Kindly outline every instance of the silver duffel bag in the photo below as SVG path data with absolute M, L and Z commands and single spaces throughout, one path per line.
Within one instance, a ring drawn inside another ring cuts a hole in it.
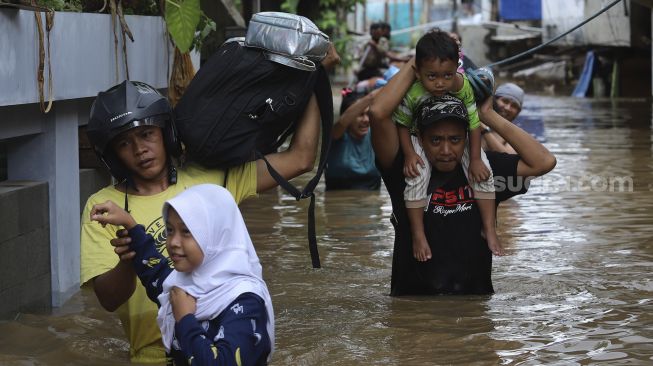
M 266 50 L 266 56 L 271 60 L 295 68 L 308 71 L 314 71 L 317 64 L 325 58 L 329 48 L 329 37 L 318 29 L 316 25 L 306 17 L 282 12 L 261 12 L 253 15 L 250 21 L 245 38 L 245 46 Z

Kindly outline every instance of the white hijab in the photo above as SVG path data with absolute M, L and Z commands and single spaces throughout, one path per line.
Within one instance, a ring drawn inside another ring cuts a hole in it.
M 166 351 L 170 351 L 175 326 L 175 322 L 169 298 L 173 285 L 179 287 L 197 299 L 197 309 L 195 315 L 198 320 L 210 320 L 216 317 L 234 300 L 242 293 L 249 292 L 255 293 L 265 301 L 268 317 L 267 330 L 274 350 L 274 316 L 271 299 L 266 285 L 262 278 L 262 268 L 237 205 L 229 191 L 219 186 L 211 184 L 202 184 L 191 187 L 165 203 L 163 207 L 163 217 L 167 221 L 168 207 L 173 207 L 177 212 L 202 250 L 204 257 L 202 264 L 190 273 L 184 273 L 173 270 L 163 283 L 163 292 L 157 297 L 161 305 L 157 318 Z

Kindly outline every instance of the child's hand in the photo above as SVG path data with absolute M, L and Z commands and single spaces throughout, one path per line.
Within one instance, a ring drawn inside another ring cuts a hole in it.
M 189 314 L 194 314 L 196 310 L 196 299 L 190 295 L 182 289 L 174 285 L 170 292 L 170 301 L 173 311 L 174 317 L 177 322 L 185 316 Z
M 490 172 L 481 159 L 474 159 L 470 161 L 469 168 L 469 174 L 472 180 L 476 182 L 486 181 L 490 176 Z
M 136 226 L 136 222 L 131 215 L 112 201 L 109 200 L 103 203 L 94 205 L 90 213 L 90 220 L 99 222 L 103 227 L 107 224 L 118 225 L 122 225 L 128 230 Z
M 423 160 L 417 154 L 413 153 L 406 156 L 405 159 L 403 171 L 405 177 L 414 178 L 420 175 L 420 171 L 418 165 L 422 165 L 421 166 L 423 170 L 425 168 L 425 164 Z

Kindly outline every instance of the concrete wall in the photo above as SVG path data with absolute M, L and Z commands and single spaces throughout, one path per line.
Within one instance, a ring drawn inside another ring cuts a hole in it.
M 48 115 L 40 113 L 36 75 L 38 60 L 38 39 L 33 12 L 1 8 L 0 13 L 0 138 L 7 147 L 7 174 L 9 180 L 29 180 L 47 182 L 48 206 L 38 208 L 49 214 L 49 240 L 52 280 L 51 302 L 53 306 L 60 306 L 79 289 L 79 259 L 80 208 L 82 204 L 80 183 L 78 127 L 87 124 L 91 102 L 98 92 L 116 84 L 126 78 L 121 41 L 114 49 L 110 16 L 105 14 L 56 13 L 50 39 L 54 103 Z M 135 38 L 134 42 L 127 41 L 127 51 L 130 79 L 146 82 L 158 88 L 167 88 L 172 48 L 165 33 L 165 25 L 161 17 L 126 16 L 126 20 Z M 0 278 L 13 276 L 13 269 L 0 266 Z M 192 59 L 197 66 L 200 57 L 196 53 Z M 22 242 L 26 248 L 29 242 Z
M 619 3 L 584 26 L 558 41 L 557 44 L 580 45 L 630 46 L 631 35 L 630 20 L 625 10 L 623 3 Z M 608 3 L 603 1 L 587 0 L 542 0 L 542 26 L 545 30 L 542 41 L 547 41 L 563 33 L 601 10 Z M 623 0 L 628 2 L 628 9 L 631 9 L 629 0 Z
M 79 204 L 78 152 L 77 131 L 81 112 L 88 109 L 87 105 L 76 100 L 56 102 L 50 113 L 35 120 L 22 120 L 25 125 L 34 124 L 40 127 L 40 133 L 9 140 L 7 159 L 9 180 L 30 180 L 47 181 L 49 191 L 50 243 L 52 266 L 52 299 L 55 306 L 61 305 L 69 297 L 78 290 L 79 276 L 79 240 L 80 226 L 78 210 Z M 19 116 L 16 112 L 7 114 Z
M 126 78 L 123 57 L 121 37 L 119 35 L 118 54 L 118 74 L 116 74 L 116 55 L 110 18 L 108 14 L 98 14 L 57 12 L 54 18 L 54 24 L 50 37 L 51 63 L 54 92 L 54 100 L 82 98 L 97 95 L 98 91 L 104 90 Z M 33 12 L 0 8 L 0 83 L 4 91 L 0 91 L 0 106 L 33 103 L 39 102 L 36 78 L 36 72 L 38 64 L 38 38 Z M 148 83 L 158 88 L 167 88 L 168 62 L 172 63 L 169 51 L 164 22 L 161 17 L 139 16 L 126 16 L 126 21 L 134 35 L 135 42 L 127 41 L 127 52 L 130 78 Z
M 79 199 L 80 207 L 79 212 L 81 214 L 89 196 L 93 194 L 103 187 L 105 187 L 111 183 L 111 178 L 107 171 L 103 169 L 80 169 L 80 195 Z
M 19 312 L 32 312 L 50 309 L 51 297 L 51 278 L 49 232 L 48 197 L 48 185 L 44 182 L 12 181 L 0 182 L 0 222 L 2 226 L 0 233 L 0 268 L 2 272 L 0 276 L 0 319 L 7 319 L 12 318 Z
M 459 26 L 459 33 L 463 40 L 463 49 L 466 56 L 468 57 L 479 67 L 489 64 L 491 62 L 488 58 L 488 47 L 486 39 L 491 31 L 481 25 L 470 25 L 468 26 Z

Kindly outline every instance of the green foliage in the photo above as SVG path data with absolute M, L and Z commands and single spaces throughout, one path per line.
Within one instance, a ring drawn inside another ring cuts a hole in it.
M 187 52 L 192 49 L 200 49 L 203 40 L 212 32 L 216 30 L 216 24 L 200 10 L 200 0 L 166 0 L 166 11 L 164 17 L 168 30 L 176 47 L 183 53 Z M 109 7 L 104 0 L 37 0 L 37 5 L 59 11 L 84 12 L 108 12 Z M 124 15 L 160 15 L 158 0 L 121 0 Z
M 170 34 L 176 47 L 183 53 L 188 52 L 191 48 L 195 36 L 195 32 L 200 22 L 201 14 L 199 0 L 166 0 L 165 20 Z
M 64 11 L 77 12 L 81 12 L 83 7 L 82 0 L 37 0 L 37 5 L 55 10 L 56 11 Z
M 158 1 L 154 0 L 121 0 L 124 15 L 152 15 L 157 16 L 161 14 L 159 7 Z M 84 0 L 83 1 L 88 2 L 91 0 Z
M 36 3 L 40 6 L 49 8 L 55 11 L 78 12 L 98 12 L 102 9 L 104 13 L 109 11 L 109 6 L 102 0 L 37 0 Z M 160 13 L 158 3 L 156 0 L 122 0 L 123 13 L 126 15 L 159 15 Z
M 195 32 L 195 36 L 192 44 L 191 49 L 200 50 L 202 49 L 203 40 L 207 38 L 211 33 L 216 31 L 217 27 L 216 23 L 203 12 L 201 12 L 201 16 L 200 21 L 197 27 L 198 32 Z
M 346 15 L 354 10 L 355 4 L 364 3 L 364 0 L 319 0 L 320 11 L 320 15 L 319 19 L 312 19 L 320 29 L 329 35 L 337 51 L 341 58 L 341 62 L 340 66 L 346 69 L 352 64 L 353 58 L 350 45 L 352 38 L 348 33 Z M 286 12 L 292 13 L 296 13 L 296 11 L 299 0 L 286 0 L 281 4 L 281 9 Z
M 352 38 L 348 33 L 346 14 L 353 12 L 356 4 L 363 3 L 363 0 L 320 0 L 320 6 L 322 11 L 321 16 L 317 23 L 318 27 L 327 31 L 330 35 L 337 51 L 341 58 L 340 66 L 347 70 L 353 64 L 353 56 L 350 45 Z
M 298 5 L 299 0 L 285 0 L 281 5 L 281 10 L 288 13 L 296 13 L 297 3 Z

